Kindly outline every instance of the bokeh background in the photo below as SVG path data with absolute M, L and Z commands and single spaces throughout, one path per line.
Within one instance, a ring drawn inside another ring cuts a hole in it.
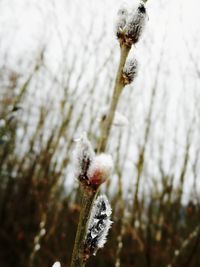
M 74 175 L 74 155 L 75 141 L 85 130 L 95 148 L 99 133 L 99 121 L 110 101 L 119 58 L 119 46 L 115 33 L 115 23 L 117 11 L 123 1 L 115 0 L 58 0 L 0 0 L 0 267 L 50 266 L 58 259 L 63 267 L 69 265 L 80 209 L 80 194 L 77 181 Z M 122 95 L 117 111 L 127 118 L 128 122 L 122 125 L 117 115 L 109 139 L 107 150 L 113 157 L 115 166 L 109 181 L 102 188 L 112 203 L 114 223 L 105 248 L 89 261 L 88 266 L 143 267 L 200 267 L 200 183 L 199 179 L 200 163 L 200 49 L 200 22 L 199 13 L 200 3 L 196 0 L 148 0 L 147 5 L 148 21 L 142 38 L 132 51 L 139 61 L 139 75 L 132 85 L 126 87 Z

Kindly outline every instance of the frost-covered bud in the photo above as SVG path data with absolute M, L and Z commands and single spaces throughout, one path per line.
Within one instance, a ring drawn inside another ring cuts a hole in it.
M 52 267 L 61 267 L 60 261 L 59 263 L 58 261 L 54 263 Z
M 76 164 L 75 168 L 76 176 L 80 182 L 87 182 L 88 178 L 87 173 L 92 161 L 93 161 L 95 154 L 91 144 L 88 139 L 86 134 L 84 133 L 79 141 L 78 141 L 76 149 L 75 158 Z
M 125 44 L 126 46 L 131 47 L 133 43 L 134 44 L 137 43 L 141 35 L 145 25 L 147 15 L 146 14 L 146 8 L 144 2 L 140 0 L 137 0 L 132 8 L 124 7 L 120 8 L 117 15 L 116 28 L 116 33 L 117 37 L 119 40 L 121 45 Z
M 98 249 L 103 247 L 106 242 L 107 235 L 112 223 L 110 219 L 111 214 L 112 212 L 111 207 L 106 196 L 105 195 L 101 195 L 96 200 L 92 209 L 89 221 L 84 245 L 84 257 L 86 261 L 92 254 L 95 255 Z
M 127 20 L 127 31 L 126 36 L 132 41 L 132 45 L 133 44 L 137 43 L 143 31 L 145 25 L 146 19 L 146 10 L 145 5 L 143 1 L 139 1 L 138 5 L 131 11 Z
M 76 176 L 85 189 L 93 191 L 96 191 L 100 185 L 104 182 L 111 173 L 113 166 L 113 162 L 111 156 L 106 154 L 102 154 L 95 156 L 95 154 L 91 144 L 87 138 L 86 134 L 84 134 L 78 142 L 75 155 L 76 167 L 75 165 Z
M 131 59 L 127 61 L 124 67 L 122 76 L 124 85 L 130 84 L 134 80 L 137 75 L 138 64 L 136 59 L 134 58 L 135 59 Z
M 127 8 L 123 6 L 124 7 L 122 7 L 118 10 L 116 24 L 116 34 L 118 38 L 121 38 L 125 30 L 126 22 L 128 14 L 128 12 Z
M 97 189 L 108 177 L 111 173 L 113 168 L 113 161 L 111 156 L 106 154 L 102 154 L 104 153 L 101 154 L 96 156 L 92 162 L 88 170 L 88 178 L 91 185 L 94 189 Z

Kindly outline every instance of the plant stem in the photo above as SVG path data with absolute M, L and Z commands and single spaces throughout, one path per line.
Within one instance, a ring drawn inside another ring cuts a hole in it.
M 72 255 L 71 266 L 69 267 L 84 267 L 86 262 L 84 258 L 84 241 L 86 234 L 88 221 L 92 207 L 96 194 L 96 192 L 88 192 L 83 190 L 82 195 L 82 200 L 81 209 L 78 226 Z M 116 77 L 114 89 L 110 107 L 106 118 L 103 122 L 101 134 L 98 145 L 98 152 L 104 152 L 106 148 L 107 143 L 114 116 L 121 93 L 124 87 L 122 76 L 124 66 L 128 55 L 131 48 L 127 46 L 122 44 L 120 52 L 120 60 L 118 69 Z
M 110 106 L 108 113 L 106 117 L 105 121 L 103 121 L 101 131 L 101 135 L 98 144 L 98 153 L 104 152 L 105 151 L 109 135 L 114 117 L 117 106 L 119 99 L 119 98 L 124 87 L 124 84 L 122 78 L 123 69 L 130 50 L 130 47 L 125 45 L 122 45 L 120 51 L 120 60 L 118 69 L 115 82 L 114 89 Z
M 88 220 L 90 215 L 90 212 L 92 208 L 93 202 L 95 198 L 96 194 L 96 192 L 84 192 L 83 190 L 82 194 L 82 198 L 81 209 L 78 226 L 76 235 L 75 242 L 73 250 L 71 264 L 70 266 L 73 267 L 84 267 L 86 262 L 85 263 L 84 254 L 84 241 L 87 229 Z

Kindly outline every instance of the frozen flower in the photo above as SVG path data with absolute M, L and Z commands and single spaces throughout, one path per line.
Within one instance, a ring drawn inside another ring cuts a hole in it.
M 111 219 L 110 218 L 112 211 L 110 205 L 106 196 L 104 195 L 100 195 L 95 202 L 91 212 L 90 218 L 88 224 L 88 228 L 85 240 L 84 248 L 85 254 L 85 259 L 89 258 L 91 254 L 95 255 L 98 249 L 103 247 L 106 242 L 107 235 L 112 223 Z
M 127 61 L 123 70 L 123 74 L 122 75 L 123 79 L 123 83 L 126 85 L 131 83 L 135 78 L 137 74 L 137 70 L 138 64 L 136 59 L 134 58 L 135 59 L 131 59 Z

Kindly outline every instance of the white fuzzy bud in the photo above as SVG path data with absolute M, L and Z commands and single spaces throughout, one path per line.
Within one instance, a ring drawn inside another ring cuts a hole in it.
M 138 64 L 136 59 L 134 58 L 129 60 L 128 60 L 125 65 L 123 71 L 122 78 L 123 76 L 123 81 L 125 85 L 130 84 L 134 80 L 137 75 Z
M 145 25 L 146 19 L 146 10 L 145 5 L 143 1 L 139 1 L 137 7 L 132 10 L 132 13 L 131 11 L 127 20 L 127 36 L 132 40 L 133 44 L 137 43 L 143 31 Z
M 86 133 L 84 133 L 79 141 L 78 141 L 75 153 L 75 172 L 76 176 L 80 182 L 85 181 L 88 179 L 87 174 L 88 170 L 93 159 L 95 155 L 94 151 L 91 144 L 88 139 Z
M 88 228 L 85 240 L 85 246 L 84 244 L 86 258 L 88 258 L 91 254 L 95 255 L 98 249 L 103 247 L 105 244 L 107 239 L 108 232 L 111 226 L 112 222 L 110 218 L 112 211 L 110 205 L 106 196 L 104 195 L 100 195 L 95 202 L 91 212 L 90 218 L 88 224 Z
M 94 187 L 98 186 L 97 187 L 105 181 L 111 173 L 113 168 L 113 161 L 111 156 L 106 154 L 103 154 L 103 153 L 99 155 L 95 156 L 88 170 L 88 178 L 90 182 L 90 184 Z
M 59 263 L 58 261 L 54 263 L 52 267 L 61 267 L 60 261 Z
M 124 29 L 125 31 L 126 22 L 128 14 L 128 12 L 127 7 L 124 6 L 122 7 L 118 10 L 116 24 L 116 34 L 119 39 L 120 36 L 122 32 L 123 34 Z
M 137 1 L 133 8 L 123 8 L 119 9 L 118 14 L 118 18 L 116 24 L 116 34 L 121 43 L 125 43 L 126 45 L 130 46 L 133 44 L 137 43 L 143 31 L 146 21 L 146 16 L 147 18 L 145 3 L 142 1 Z
M 93 149 L 85 133 L 80 140 L 78 142 L 76 150 L 76 159 L 75 157 L 76 165 L 76 176 L 81 184 L 83 185 L 85 189 L 89 190 L 96 191 L 98 188 L 107 178 L 110 175 L 113 168 L 113 162 L 111 156 L 106 154 L 102 154 L 95 156 L 94 150 Z

